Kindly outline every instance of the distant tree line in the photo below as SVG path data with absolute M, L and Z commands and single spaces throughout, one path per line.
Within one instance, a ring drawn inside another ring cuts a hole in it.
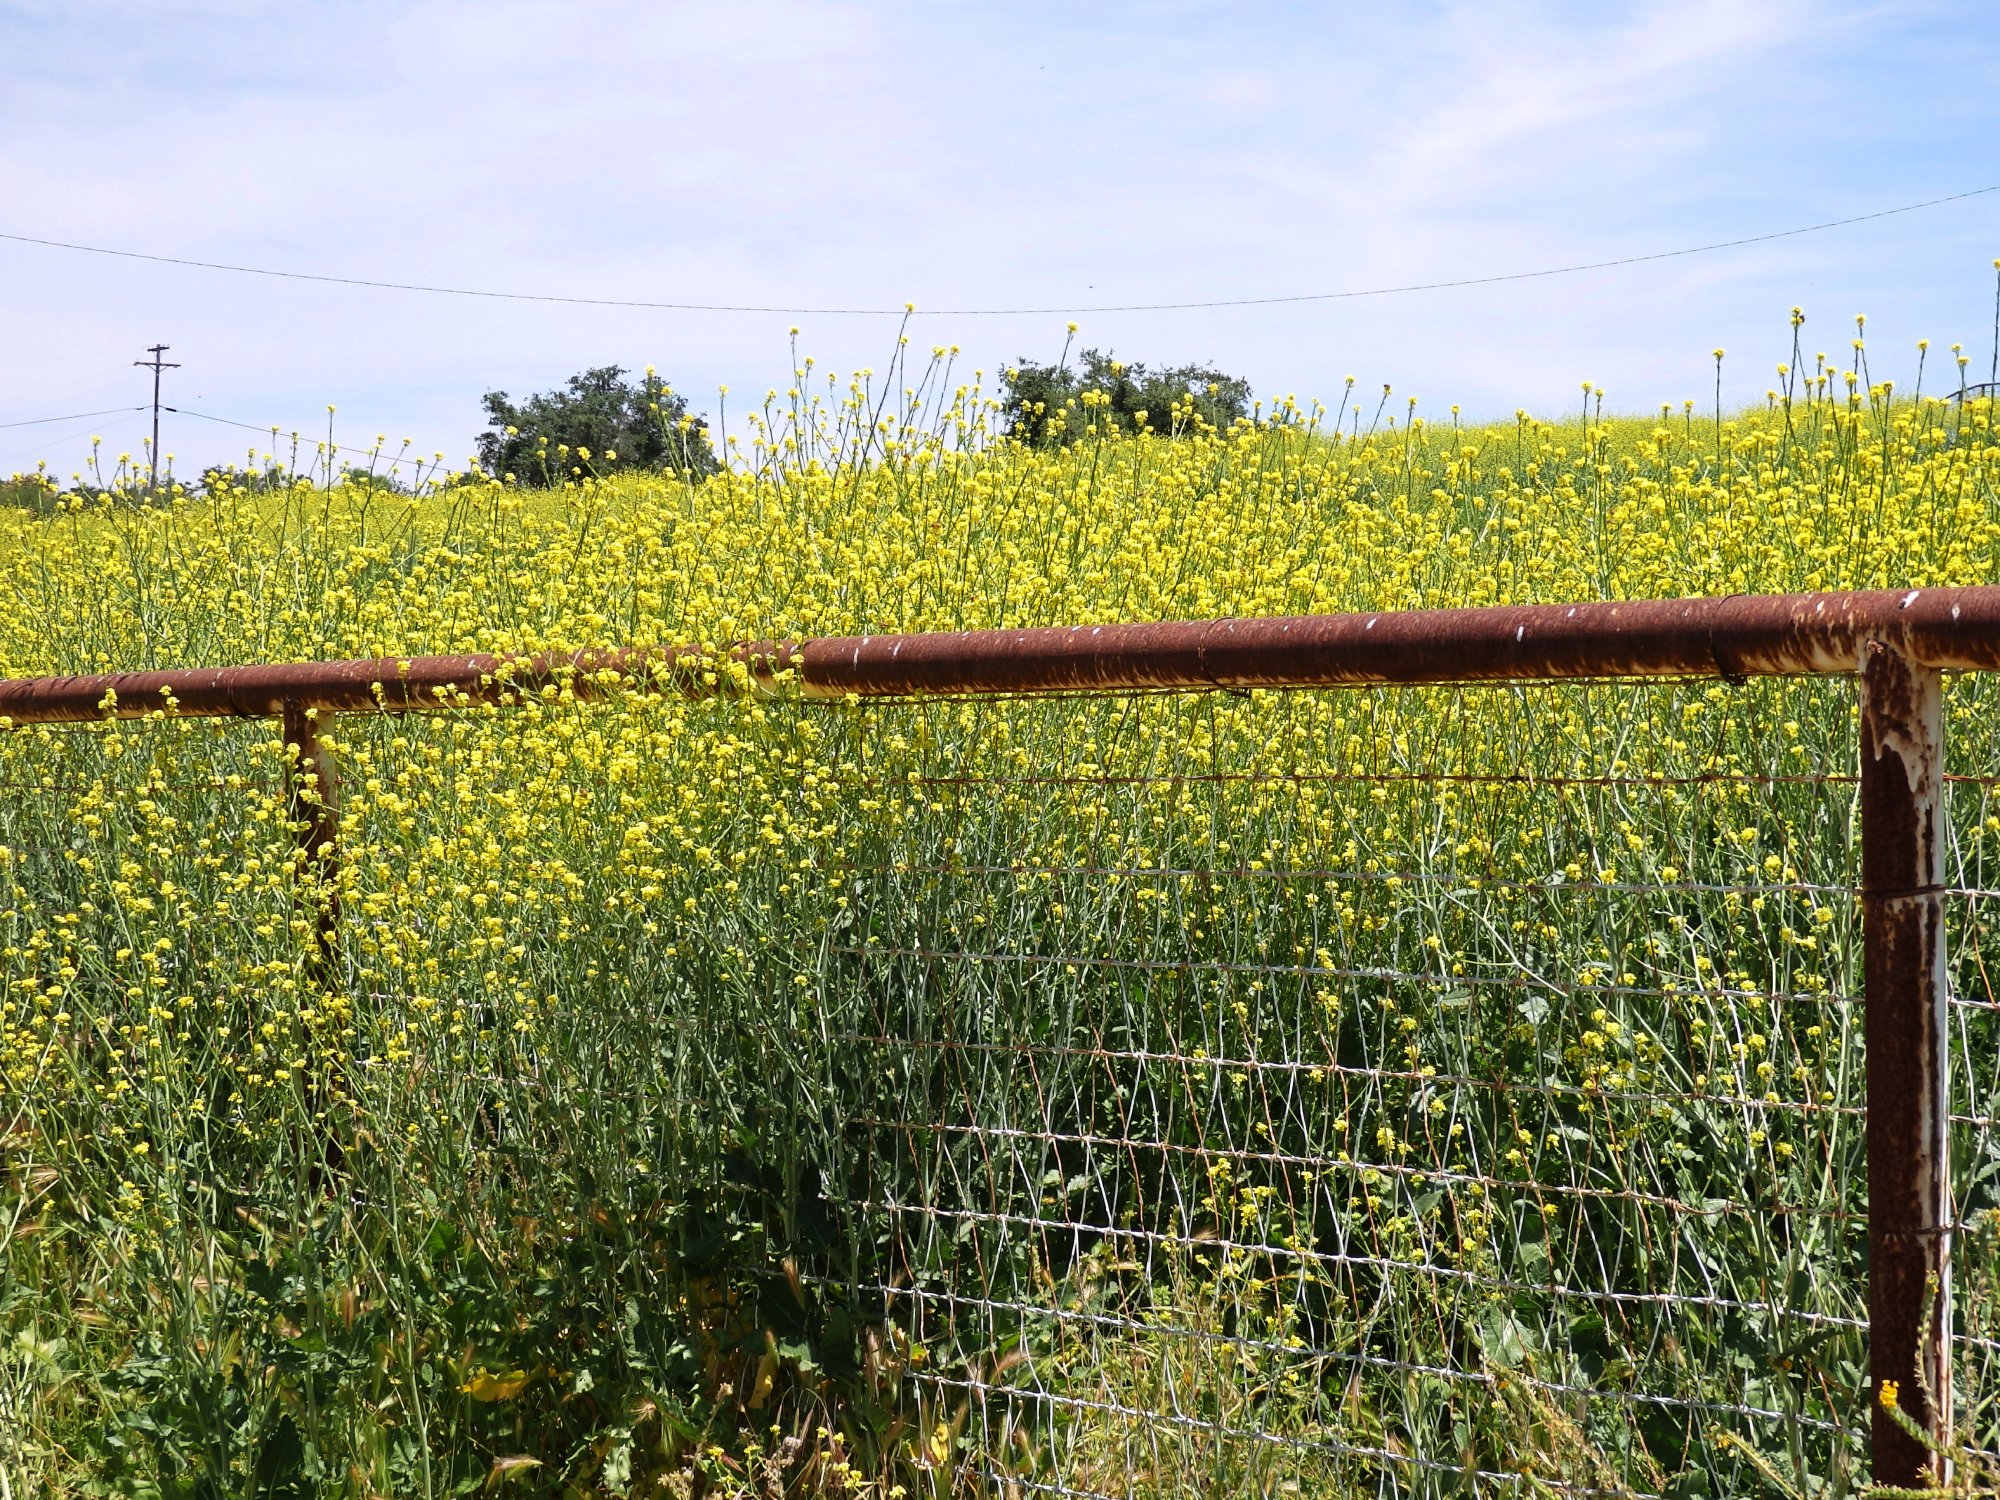
M 488 428 L 475 439 L 480 469 L 525 485 L 557 485 L 580 476 L 630 472 L 670 473 L 701 480 L 720 468 L 705 421 L 650 368 L 634 381 L 620 365 L 606 365 L 571 376 L 561 387 L 516 400 L 503 390 L 488 391 L 480 398 Z M 1008 437 L 1037 447 L 1075 443 L 1093 421 L 1102 429 L 1174 435 L 1203 427 L 1225 428 L 1248 412 L 1250 383 L 1204 364 L 1154 368 L 1090 348 L 1051 365 L 1024 360 L 1004 373 L 1001 426 Z M 0 479 L 0 505 L 51 513 L 65 496 L 139 504 L 155 498 L 135 485 L 77 483 L 65 492 L 50 476 L 18 475 Z M 174 486 L 175 493 L 274 492 L 300 482 L 324 482 L 271 463 L 260 469 L 213 464 L 192 484 Z M 391 467 L 347 465 L 337 483 L 400 491 L 408 488 Z
M 1205 365 L 1192 364 L 1154 370 L 1142 363 L 1118 361 L 1111 352 L 1088 349 L 1081 353 L 1074 368 L 1067 359 L 1055 364 L 1038 364 L 1025 360 L 1004 373 L 1003 424 L 1007 435 L 1035 447 L 1076 442 L 1091 422 L 1123 432 L 1145 431 L 1171 436 L 1203 426 L 1223 429 L 1247 413 L 1251 395 L 1250 382 Z
M 637 382 L 627 380 L 623 366 L 596 367 L 572 377 L 559 389 L 532 395 L 517 403 L 505 391 L 489 391 L 481 398 L 489 428 L 475 440 L 480 465 L 489 475 L 512 475 L 523 484 L 558 484 L 586 473 L 597 475 L 633 471 L 677 474 L 700 479 L 719 468 L 703 418 L 689 414 L 685 398 L 673 392 L 650 368 Z

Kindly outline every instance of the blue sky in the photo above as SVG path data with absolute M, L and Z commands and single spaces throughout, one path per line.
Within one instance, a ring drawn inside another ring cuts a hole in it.
M 598 0 L 185 0 L 0 0 L 0 232 L 335 275 L 586 296 L 784 305 L 1071 306 L 1286 295 L 1462 278 L 1638 255 L 1819 222 L 2000 183 L 2000 12 L 1984 4 L 1684 0 L 1627 4 L 1230 5 Z M 1788 308 L 1807 308 L 1806 347 L 1845 355 L 1855 312 L 1867 312 L 1871 368 L 1908 382 L 1919 337 L 1990 358 L 1999 193 L 1872 223 L 1683 259 L 1504 285 L 1258 308 L 1080 315 L 1080 341 L 1153 362 L 1212 361 L 1271 395 L 1336 398 L 1346 375 L 1473 416 L 1570 410 L 1589 379 L 1621 410 L 1713 395 L 1713 347 L 1726 347 L 1725 397 L 1756 399 L 1789 349 Z M 480 392 L 540 390 L 591 364 L 654 365 L 711 416 L 724 383 L 733 407 L 789 382 L 788 325 L 825 369 L 885 365 L 896 326 L 882 319 L 614 310 L 471 300 L 221 274 L 0 242 L 0 425 L 144 401 L 143 346 L 171 344 L 170 402 L 249 423 L 322 430 L 331 402 L 342 442 L 404 437 L 462 459 L 480 425 Z M 913 342 L 960 344 L 968 369 L 1056 355 L 1065 317 L 919 317 Z M 137 447 L 143 424 L 131 414 L 0 430 L 0 474 L 44 458 L 66 475 L 98 432 L 110 451 Z M 169 416 L 165 445 L 182 465 L 241 454 L 247 432 Z

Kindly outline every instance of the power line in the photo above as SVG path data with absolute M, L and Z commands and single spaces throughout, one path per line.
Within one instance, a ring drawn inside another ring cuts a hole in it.
M 114 412 L 144 412 L 144 406 L 106 406 L 102 412 L 71 412 L 66 416 L 33 416 L 24 422 L 0 422 L 0 428 L 37 428 L 52 422 L 82 422 L 86 416 L 109 416 Z
M 60 430 L 52 434 L 39 434 L 33 448 L 15 448 L 6 450 L 6 456 L 0 459 L 0 476 L 4 476 L 12 466 L 26 458 L 44 456 L 51 448 L 88 433 L 96 437 L 118 432 L 130 424 L 141 420 L 145 406 L 121 410 L 104 422 L 91 421 L 89 425 Z M 92 413 L 92 419 L 108 414 Z
M 78 401 L 99 399 L 114 390 L 122 394 L 129 391 L 131 379 L 120 370 L 115 377 L 105 378 L 101 367 L 98 371 L 66 381 L 37 382 L 32 395 L 23 395 L 16 400 L 29 403 L 18 406 L 15 400 L 8 401 L 8 410 L 0 411 L 0 418 L 10 421 L 20 418 L 32 406 L 43 407 L 71 404 Z
M 284 428 L 279 424 L 253 424 L 192 409 L 161 404 L 160 411 L 187 416 L 256 433 L 275 440 L 282 435 L 312 441 L 319 447 L 322 440 L 307 439 L 301 430 Z M 442 466 L 442 459 L 390 455 L 379 448 L 366 448 L 336 443 L 329 445 L 333 451 L 354 454 L 397 465 L 406 465 L 421 470 Z M 148 412 L 151 405 L 141 405 L 20 422 L 0 424 L 0 429 L 76 420 L 114 414 L 126 416 Z
M 1179 311 L 1298 304 L 1500 284 L 1643 264 L 1775 241 L 1919 211 L 2000 191 L 2000 184 L 1804 226 L 1665 251 L 1509 273 L 1341 291 L 1165 303 L 997 308 L 925 309 L 926 315 L 973 317 L 1040 316 Z M 484 299 L 657 310 L 778 315 L 907 317 L 915 309 L 864 307 L 798 307 L 654 301 L 489 290 L 349 277 L 213 262 L 0 232 L 0 240 L 156 263 L 289 280 Z
M 299 429 L 284 429 L 278 424 L 257 425 L 222 417 L 196 410 L 168 406 L 161 409 L 180 415 L 188 415 L 207 421 L 258 433 L 276 439 L 282 434 L 297 438 L 304 436 Z M 435 459 L 409 458 L 392 456 L 382 452 L 379 448 L 363 448 L 337 443 L 328 445 L 334 451 L 351 453 L 380 459 L 395 464 L 407 464 L 421 469 L 442 461 Z

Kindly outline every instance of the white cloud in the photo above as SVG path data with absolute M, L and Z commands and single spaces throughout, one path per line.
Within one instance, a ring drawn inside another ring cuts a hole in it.
M 1805 7 L 1787 0 L 1676 0 L 1648 5 L 1608 28 L 1555 28 L 1518 5 L 1458 10 L 1445 29 L 1460 79 L 1443 101 L 1425 110 L 1371 164 L 1389 184 L 1417 200 L 1477 194 L 1489 202 L 1521 188 L 1524 176 L 1543 189 L 1562 180 L 1565 160 L 1580 182 L 1590 168 L 1615 156 L 1626 158 L 1627 171 L 1705 141 L 1728 126 L 1724 112 L 1697 108 L 1726 81 L 1800 34 L 1811 18 Z

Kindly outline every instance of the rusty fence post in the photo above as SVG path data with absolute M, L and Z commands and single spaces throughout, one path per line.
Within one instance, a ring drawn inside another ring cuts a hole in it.
M 1925 1488 L 1949 1477 L 1943 1455 L 1911 1436 L 1882 1405 L 1883 1382 L 1895 1381 L 1902 1411 L 1941 1448 L 1950 1426 L 1950 1244 L 1944 838 L 1941 675 L 1886 642 L 1874 639 L 1864 645 L 1860 665 L 1860 780 L 1865 1013 L 1872 1472 L 1877 1484 Z

